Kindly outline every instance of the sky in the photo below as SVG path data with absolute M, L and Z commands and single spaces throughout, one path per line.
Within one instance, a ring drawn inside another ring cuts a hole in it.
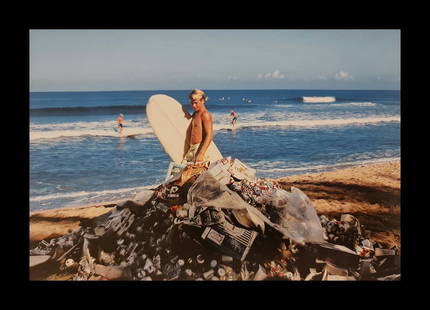
M 207 89 L 369 89 L 396 90 L 400 89 L 400 29 L 330 30 L 244 29 L 240 30 L 156 29 L 111 30 L 107 29 L 30 29 L 29 33 L 30 91 L 106 91 L 129 90 L 187 90 L 196 88 Z

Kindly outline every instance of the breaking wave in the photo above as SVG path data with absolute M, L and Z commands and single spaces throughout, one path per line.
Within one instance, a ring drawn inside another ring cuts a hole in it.
M 74 123 L 50 124 L 39 125 L 41 124 L 31 124 L 30 129 L 30 142 L 34 142 L 40 140 L 65 138 L 90 136 L 97 137 L 119 137 L 119 135 L 113 128 L 112 122 L 78 122 Z M 351 118 L 329 119 L 291 120 L 279 121 L 257 121 L 250 119 L 236 124 L 235 129 L 275 127 L 309 127 L 332 126 L 344 126 L 356 124 L 372 124 L 387 122 L 400 122 L 400 116 L 387 116 L 383 117 Z M 125 127 L 123 135 L 134 135 L 143 136 L 154 135 L 152 128 L 150 126 L 140 127 L 137 124 L 133 127 Z M 214 123 L 213 127 L 214 131 L 218 131 L 231 129 L 230 123 L 226 122 L 224 123 Z
M 328 96 L 324 97 L 309 97 L 303 96 L 302 99 L 304 103 L 323 103 L 334 102 L 337 100 L 335 99 L 337 98 Z
M 236 124 L 235 128 L 262 127 L 273 127 L 277 126 L 284 127 L 308 127 L 331 126 L 337 126 L 357 124 L 381 123 L 384 122 L 400 122 L 400 116 L 387 116 L 385 117 L 378 117 L 356 118 L 332 119 L 325 119 L 303 120 L 270 121 L 254 122 L 242 123 Z M 214 130 L 222 130 L 231 129 L 231 125 L 219 124 L 214 124 Z
M 336 103 L 335 106 L 359 106 L 364 107 L 371 106 L 375 106 L 378 104 L 371 102 L 350 102 L 348 103 Z
M 45 139 L 55 139 L 61 138 L 82 137 L 88 136 L 99 137 L 119 137 L 119 133 L 115 132 L 112 127 L 108 129 L 79 129 L 61 130 L 39 131 L 30 131 L 30 142 Z M 123 132 L 123 136 L 132 135 L 148 135 L 153 134 L 152 128 L 125 128 Z

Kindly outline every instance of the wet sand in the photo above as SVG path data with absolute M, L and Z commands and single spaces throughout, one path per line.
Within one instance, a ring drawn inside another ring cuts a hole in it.
M 281 187 L 289 191 L 293 185 L 306 193 L 315 206 L 317 213 L 339 218 L 341 214 L 348 213 L 357 217 L 361 223 L 370 234 L 371 239 L 390 245 L 395 245 L 400 249 L 400 160 L 376 164 L 355 166 L 351 168 L 313 174 L 305 174 L 286 177 L 275 180 Z M 121 200 L 70 208 L 66 208 L 37 211 L 30 213 L 30 227 L 29 234 L 31 247 L 43 239 L 48 239 L 61 236 L 77 229 L 81 221 L 99 216 L 114 207 Z

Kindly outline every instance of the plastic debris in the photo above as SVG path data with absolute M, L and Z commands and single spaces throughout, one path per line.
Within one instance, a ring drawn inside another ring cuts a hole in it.
M 400 249 L 387 247 L 368 238 L 357 218 L 350 214 L 342 214 L 339 220 L 325 215 L 318 216 L 312 203 L 305 193 L 293 186 L 289 192 L 280 188 L 273 182 L 255 179 L 255 171 L 236 159 L 224 158 L 210 165 L 198 165 L 192 164 L 171 169 L 165 182 L 153 189 L 145 189 L 130 200 L 123 201 L 107 213 L 92 219 L 82 221 L 79 229 L 61 237 L 41 241 L 30 251 L 30 255 L 41 255 L 58 264 L 61 271 L 73 273 L 73 280 L 139 280 L 144 281 L 177 280 L 231 281 L 236 280 L 301 280 L 310 281 L 333 280 L 377 280 L 384 281 L 400 279 Z

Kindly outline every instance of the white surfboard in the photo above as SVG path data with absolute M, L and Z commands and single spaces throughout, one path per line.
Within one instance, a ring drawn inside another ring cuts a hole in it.
M 134 134 L 130 134 L 126 135 L 124 134 L 120 134 L 119 130 L 115 127 L 113 127 L 113 130 L 118 133 L 120 138 L 125 138 L 123 137 L 134 139 L 136 139 L 137 136 L 142 135 L 138 133 Z
M 158 94 L 150 97 L 146 106 L 147 117 L 151 125 L 154 132 L 162 145 L 164 150 L 168 155 L 172 161 L 179 164 L 183 159 L 189 147 L 189 136 L 188 131 L 190 128 L 192 117 L 184 107 L 176 100 L 166 95 Z M 212 140 L 205 154 L 209 161 L 212 162 L 224 158 Z

